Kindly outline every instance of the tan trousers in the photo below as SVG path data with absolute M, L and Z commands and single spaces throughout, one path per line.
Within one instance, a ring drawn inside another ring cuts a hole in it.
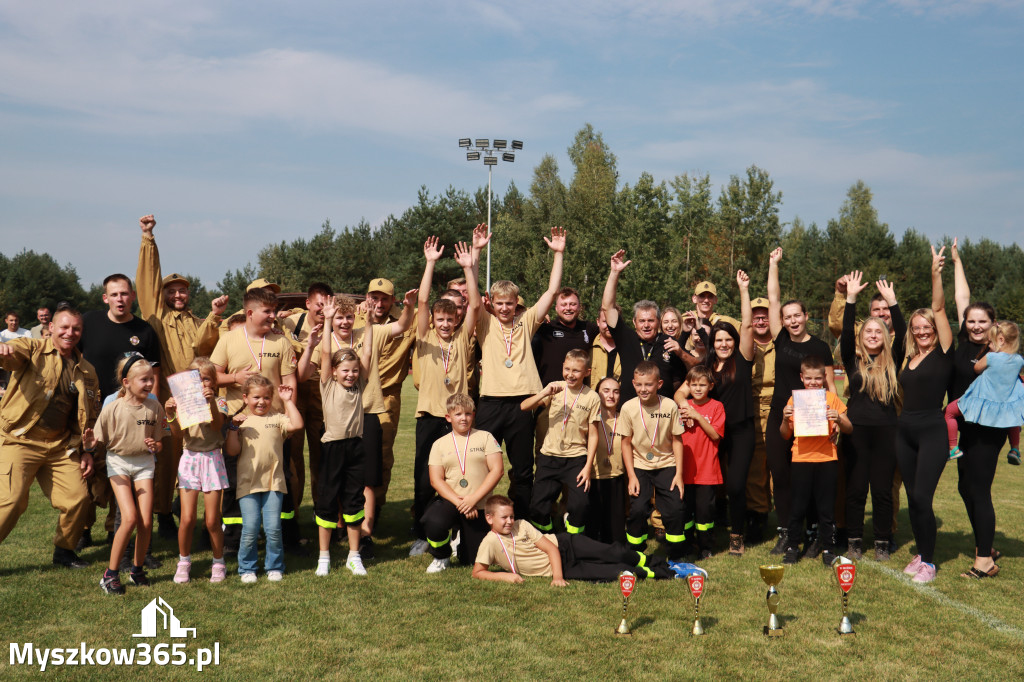
M 755 444 L 754 453 L 748 473 L 746 492 L 747 508 L 752 511 L 766 514 L 771 511 L 771 490 L 770 477 L 766 459 L 765 432 L 768 413 L 767 408 L 760 411 L 760 418 L 755 420 Z
M 375 490 L 376 496 L 376 505 L 379 509 L 385 503 L 395 459 L 394 454 L 394 444 L 396 439 L 401 411 L 401 386 L 384 391 L 385 412 L 379 415 L 382 433 L 382 478 L 383 484 Z
M 85 519 L 91 501 L 86 481 L 81 476 L 78 454 L 69 459 L 62 443 L 45 443 L 29 441 L 12 442 L 8 439 L 0 447 L 0 543 L 7 537 L 27 508 L 31 483 L 36 480 L 54 508 L 60 512 L 53 544 L 72 551 L 85 527 Z
M 294 484 L 292 488 L 294 504 L 296 509 L 300 508 L 304 495 L 306 478 L 305 451 L 304 446 L 308 440 L 309 462 L 309 472 L 312 500 L 316 504 L 321 441 L 324 431 L 324 424 L 322 408 L 319 400 L 310 397 L 310 392 L 319 390 L 318 382 L 305 381 L 299 386 L 297 406 L 303 418 L 305 437 L 300 433 L 289 439 L 290 457 L 289 467 L 292 473 Z

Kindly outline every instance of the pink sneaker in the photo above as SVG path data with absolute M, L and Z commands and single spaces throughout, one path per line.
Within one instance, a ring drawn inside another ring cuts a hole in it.
M 210 581 L 212 583 L 219 583 L 225 580 L 226 574 L 226 565 L 223 563 L 215 563 L 212 565 Z
M 912 582 L 919 583 L 928 583 L 934 580 L 936 576 L 936 569 L 934 565 L 922 562 L 918 571 L 912 579 Z
M 915 555 L 909 564 L 905 568 L 903 571 L 906 575 L 916 576 L 922 564 L 921 555 Z
M 191 561 L 187 560 L 179 560 L 177 563 L 176 571 L 173 578 L 173 582 L 181 584 L 190 582 L 190 575 Z

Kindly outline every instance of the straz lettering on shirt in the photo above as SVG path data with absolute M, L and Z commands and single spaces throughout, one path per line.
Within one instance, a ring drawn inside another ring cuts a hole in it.
M 146 426 L 154 426 L 158 423 L 154 420 L 146 419 L 137 419 L 137 425 L 141 426 L 145 425 Z
M 282 425 L 275 423 L 268 423 L 264 425 L 264 428 L 269 429 L 280 429 Z
M 259 355 L 262 357 L 271 358 L 280 358 L 281 356 L 280 352 L 263 352 Z
M 485 447 L 487 446 L 476 446 L 478 447 L 474 447 L 470 448 L 470 452 L 485 452 L 487 448 Z
M 670 413 L 652 412 L 648 412 L 649 417 L 653 419 L 670 418 L 674 415 Z

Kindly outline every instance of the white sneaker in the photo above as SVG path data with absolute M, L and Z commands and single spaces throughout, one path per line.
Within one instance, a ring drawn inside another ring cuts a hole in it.
M 241 576 L 241 582 L 248 584 L 257 583 L 257 575 L 254 573 L 243 573 Z
M 442 572 L 450 567 L 450 560 L 446 558 L 442 559 L 434 558 L 430 565 L 426 568 L 426 573 L 430 574 Z
M 353 575 L 360 576 L 367 576 L 367 571 L 363 565 L 361 557 L 356 553 L 347 560 L 346 567 Z
M 315 573 L 316 576 L 326 576 L 329 574 L 330 566 L 330 559 L 319 559 Z
M 418 539 L 412 544 L 409 553 L 409 557 L 418 556 L 424 554 L 429 546 L 429 544 L 426 540 Z
M 283 580 L 283 573 L 280 571 L 269 571 L 267 574 L 268 581 L 275 582 L 279 582 Z
M 461 537 L 460 532 L 456 532 L 456 533 L 450 543 L 452 553 L 452 557 L 457 555 L 457 550 L 461 541 Z

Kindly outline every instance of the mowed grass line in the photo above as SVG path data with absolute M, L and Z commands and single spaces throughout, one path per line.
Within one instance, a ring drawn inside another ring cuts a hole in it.
M 722 554 L 704 563 L 710 574 L 701 613 L 707 636 L 691 637 L 693 605 L 683 581 L 639 583 L 629 609 L 632 637 L 613 635 L 622 610 L 617 586 L 575 583 L 565 589 L 552 589 L 546 579 L 532 579 L 517 587 L 473 581 L 464 567 L 428 577 L 424 572 L 429 556 L 408 559 L 415 392 L 407 382 L 391 492 L 380 522 L 377 554 L 367 579 L 353 578 L 342 566 L 347 547 L 335 545 L 333 572 L 327 579 L 314 577 L 315 558 L 289 558 L 284 582 L 241 586 L 231 559 L 226 584 L 208 584 L 210 552 L 195 553 L 192 584 L 172 583 L 176 548 L 157 539 L 155 549 L 165 566 L 151 573 L 153 588 L 129 588 L 123 599 L 102 594 L 97 584 L 110 548 L 94 546 L 83 553 L 95 566 L 82 572 L 50 568 L 50 543 L 56 515 L 36 487 L 28 511 L 0 549 L 0 614 L 5 650 L 0 659 L 0 678 L 133 679 L 141 673 L 163 679 L 194 677 L 191 667 L 50 668 L 44 673 L 9 664 L 9 642 L 31 642 L 40 647 L 130 647 L 142 641 L 131 637 L 140 627 L 139 612 L 155 595 L 165 598 L 186 627 L 197 627 L 197 639 L 187 641 L 189 651 L 220 642 L 221 664 L 202 673 L 212 679 L 296 679 L 371 676 L 383 679 L 580 678 L 603 679 L 642 678 L 707 679 L 729 674 L 746 678 L 873 676 L 898 679 L 925 676 L 943 679 L 972 676 L 984 669 L 1008 678 L 1024 675 L 1019 655 L 1024 616 L 1018 607 L 1024 571 L 1020 493 L 1024 469 L 1000 463 L 994 488 L 999 522 L 996 545 L 1004 554 L 1000 577 L 980 582 L 959 578 L 973 558 L 973 539 L 956 487 L 956 466 L 948 466 L 937 493 L 939 578 L 929 587 L 953 602 L 944 603 L 903 579 L 863 561 L 850 597 L 855 637 L 841 638 L 834 632 L 841 616 L 839 592 L 819 560 L 806 560 L 788 569 L 780 588 L 786 637 L 769 641 L 760 632 L 768 616 L 757 565 L 769 562 L 769 543 L 752 548 L 739 560 Z M 888 567 L 900 572 L 913 550 L 904 497 L 898 534 L 902 546 Z M 304 536 L 315 538 L 309 494 L 300 509 Z M 988 623 L 965 611 L 972 609 L 996 619 Z M 995 620 L 1011 630 L 993 630 Z M 165 636 L 150 643 L 174 642 Z

